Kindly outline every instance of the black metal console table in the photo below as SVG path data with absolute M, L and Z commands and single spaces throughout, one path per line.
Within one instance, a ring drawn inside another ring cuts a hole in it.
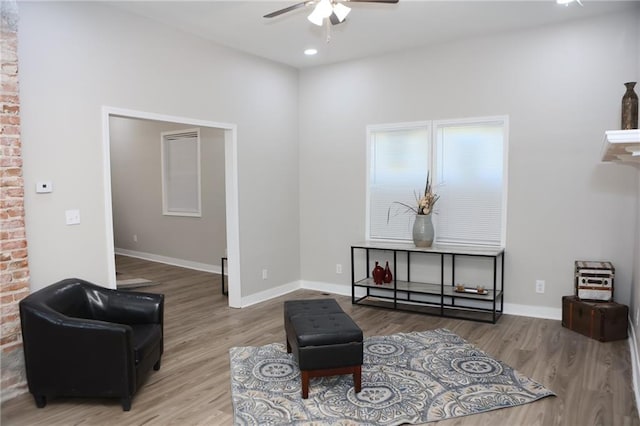
M 438 245 L 428 248 L 418 248 L 409 243 L 367 242 L 351 245 L 351 263 L 352 303 L 357 304 L 416 312 L 433 315 L 495 323 L 503 313 L 504 287 L 504 248 Z M 491 283 L 477 283 L 473 285 L 466 284 L 461 286 L 456 282 L 456 259 L 462 257 L 486 258 L 493 270 L 493 278 Z M 419 256 L 439 256 L 440 281 L 435 283 L 421 282 L 411 275 L 411 266 Z M 391 255 L 389 262 L 393 277 L 391 283 L 375 284 L 371 272 L 374 266 L 369 253 L 377 251 L 386 252 L 387 256 Z M 406 262 L 406 271 L 398 268 L 399 260 Z M 483 294 L 477 294 L 476 285 L 481 285 L 484 289 Z M 445 265 L 450 269 L 450 278 L 445 276 Z M 356 275 L 356 261 L 360 272 Z M 403 276 L 403 280 L 398 279 L 398 272 Z M 361 267 L 363 261 L 364 256 L 364 272 Z

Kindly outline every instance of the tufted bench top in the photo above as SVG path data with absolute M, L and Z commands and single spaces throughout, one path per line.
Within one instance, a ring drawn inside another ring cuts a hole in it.
M 324 299 L 292 300 L 284 301 L 284 312 L 285 320 L 295 315 L 300 314 L 311 315 L 318 314 L 343 313 L 344 312 L 335 299 Z
M 298 300 L 285 301 L 284 308 L 285 323 L 292 327 L 299 347 L 318 346 L 356 342 L 362 342 L 363 338 L 362 330 L 358 326 L 342 309 L 335 299 L 320 299 Z
M 324 315 L 298 315 L 293 317 L 291 321 L 295 329 L 299 347 L 318 346 L 338 344 L 342 343 L 361 342 L 363 338 L 362 331 L 346 313 L 333 313 Z

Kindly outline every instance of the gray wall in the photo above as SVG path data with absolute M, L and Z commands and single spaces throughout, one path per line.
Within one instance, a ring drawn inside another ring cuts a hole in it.
M 629 312 L 634 326 L 636 330 L 636 347 L 640 347 L 640 269 L 640 212 L 637 216 L 636 225 L 636 244 L 635 244 L 633 261 L 634 265 L 633 276 L 633 287 L 632 292 L 633 296 L 631 302 L 631 308 Z M 639 213 L 640 211 L 640 169 L 638 172 L 638 205 L 637 207 Z
M 638 16 L 629 13 L 475 39 L 302 71 L 300 86 L 300 182 L 302 277 L 311 282 L 349 284 L 349 274 L 336 275 L 335 264 L 349 265 L 349 245 L 365 237 L 366 125 L 372 124 L 508 114 L 510 118 L 508 204 L 505 281 L 505 301 L 521 313 L 529 313 L 519 305 L 527 305 L 559 315 L 561 296 L 573 293 L 575 259 L 609 259 L 617 266 L 616 300 L 629 304 L 637 207 L 637 180 L 633 168 L 600 162 L 604 131 L 620 127 L 620 104 L 625 82 L 638 78 Z M 546 279 L 546 294 L 535 294 L 535 280 Z
M 110 147 L 114 241 L 116 252 L 120 249 L 168 257 L 220 267 L 220 259 L 226 253 L 224 132 L 220 129 L 200 128 L 201 150 L 201 191 L 202 217 L 167 216 L 162 214 L 161 132 L 190 129 L 188 125 L 118 117 L 110 117 Z
M 300 279 L 298 226 L 299 218 L 297 109 L 298 79 L 295 69 L 228 49 L 105 5 L 86 2 L 20 3 L 19 47 L 26 220 L 32 291 L 62 278 L 76 276 L 100 283 L 108 281 L 108 248 L 111 242 L 106 234 L 105 156 L 102 135 L 101 107 L 106 106 L 237 125 L 240 246 L 242 297 Z M 81 225 L 69 226 L 64 225 L 64 210 L 80 208 Z M 35 182 L 46 179 L 53 180 L 54 190 L 52 194 L 35 194 Z M 269 280 L 261 280 L 262 268 L 269 268 Z
M 378 123 L 502 114 L 510 115 L 510 171 L 507 227 L 506 298 L 510 304 L 559 309 L 561 296 L 572 293 L 574 259 L 610 259 L 617 265 L 617 299 L 628 304 L 632 277 L 638 194 L 636 172 L 630 167 L 599 163 L 604 130 L 619 128 L 622 83 L 638 79 L 638 18 L 630 14 L 594 19 L 454 43 L 302 71 L 297 70 L 230 50 L 107 6 L 87 3 L 20 3 L 20 59 L 26 219 L 33 290 L 65 277 L 78 276 L 104 283 L 107 279 L 104 168 L 100 107 L 107 106 L 238 124 L 239 197 L 242 292 L 243 297 L 301 280 L 341 285 L 348 292 L 349 274 L 335 275 L 335 264 L 349 265 L 349 244 L 364 238 L 365 196 L 365 125 Z M 83 222 L 75 226 L 64 226 L 64 209 L 80 208 Z M 35 195 L 35 181 L 47 179 L 54 181 L 53 194 Z M 534 291 L 535 279 L 547 280 L 547 292 L 541 296 Z M 261 269 L 269 268 L 269 280 L 261 280 Z
M 636 365 L 634 381 L 636 385 L 634 390 L 636 394 L 636 401 L 638 402 L 640 397 L 639 390 L 637 386 L 640 381 L 640 361 L 638 357 L 640 346 L 640 165 L 637 165 L 637 183 L 638 187 L 637 200 L 637 212 L 635 228 L 634 265 L 632 283 L 630 309 L 629 312 L 631 329 L 633 333 L 631 337 L 635 337 L 635 340 L 630 339 L 632 360 Z M 638 53 L 638 68 L 636 77 L 633 81 L 640 82 L 640 42 L 636 49 Z M 640 29 L 640 14 L 637 15 L 637 25 Z M 639 90 L 636 85 L 636 94 Z
M 639 351 L 640 347 L 640 167 L 638 167 L 637 179 L 638 187 L 638 199 L 637 210 L 638 212 L 635 227 L 634 265 L 631 294 L 631 300 L 629 312 L 630 320 L 630 325 L 633 333 L 630 337 L 635 337 L 635 341 L 630 339 L 630 343 L 632 350 L 632 356 L 635 355 L 635 358 L 631 358 L 636 362 L 636 368 L 635 373 L 636 375 L 634 383 L 640 383 L 640 361 L 638 357 L 640 355 Z M 640 397 L 638 393 L 639 390 L 636 386 L 636 398 Z

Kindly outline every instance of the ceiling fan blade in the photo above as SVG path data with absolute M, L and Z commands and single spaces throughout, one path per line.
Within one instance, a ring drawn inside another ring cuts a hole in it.
M 265 18 L 272 18 L 283 14 L 303 7 L 313 2 L 314 1 L 311 0 L 307 1 L 301 2 L 285 8 L 275 11 L 263 16 Z
M 331 23 L 331 24 L 336 25 L 340 24 L 346 20 L 347 19 L 343 19 L 341 22 L 335 13 L 332 13 L 329 18 Z

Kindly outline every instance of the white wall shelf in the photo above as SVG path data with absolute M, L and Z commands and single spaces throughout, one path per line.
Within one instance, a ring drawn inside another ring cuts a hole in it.
M 640 165 L 640 129 L 633 129 L 629 130 L 614 130 L 605 132 L 604 142 L 602 152 L 602 161 L 609 162 L 616 162 Z

